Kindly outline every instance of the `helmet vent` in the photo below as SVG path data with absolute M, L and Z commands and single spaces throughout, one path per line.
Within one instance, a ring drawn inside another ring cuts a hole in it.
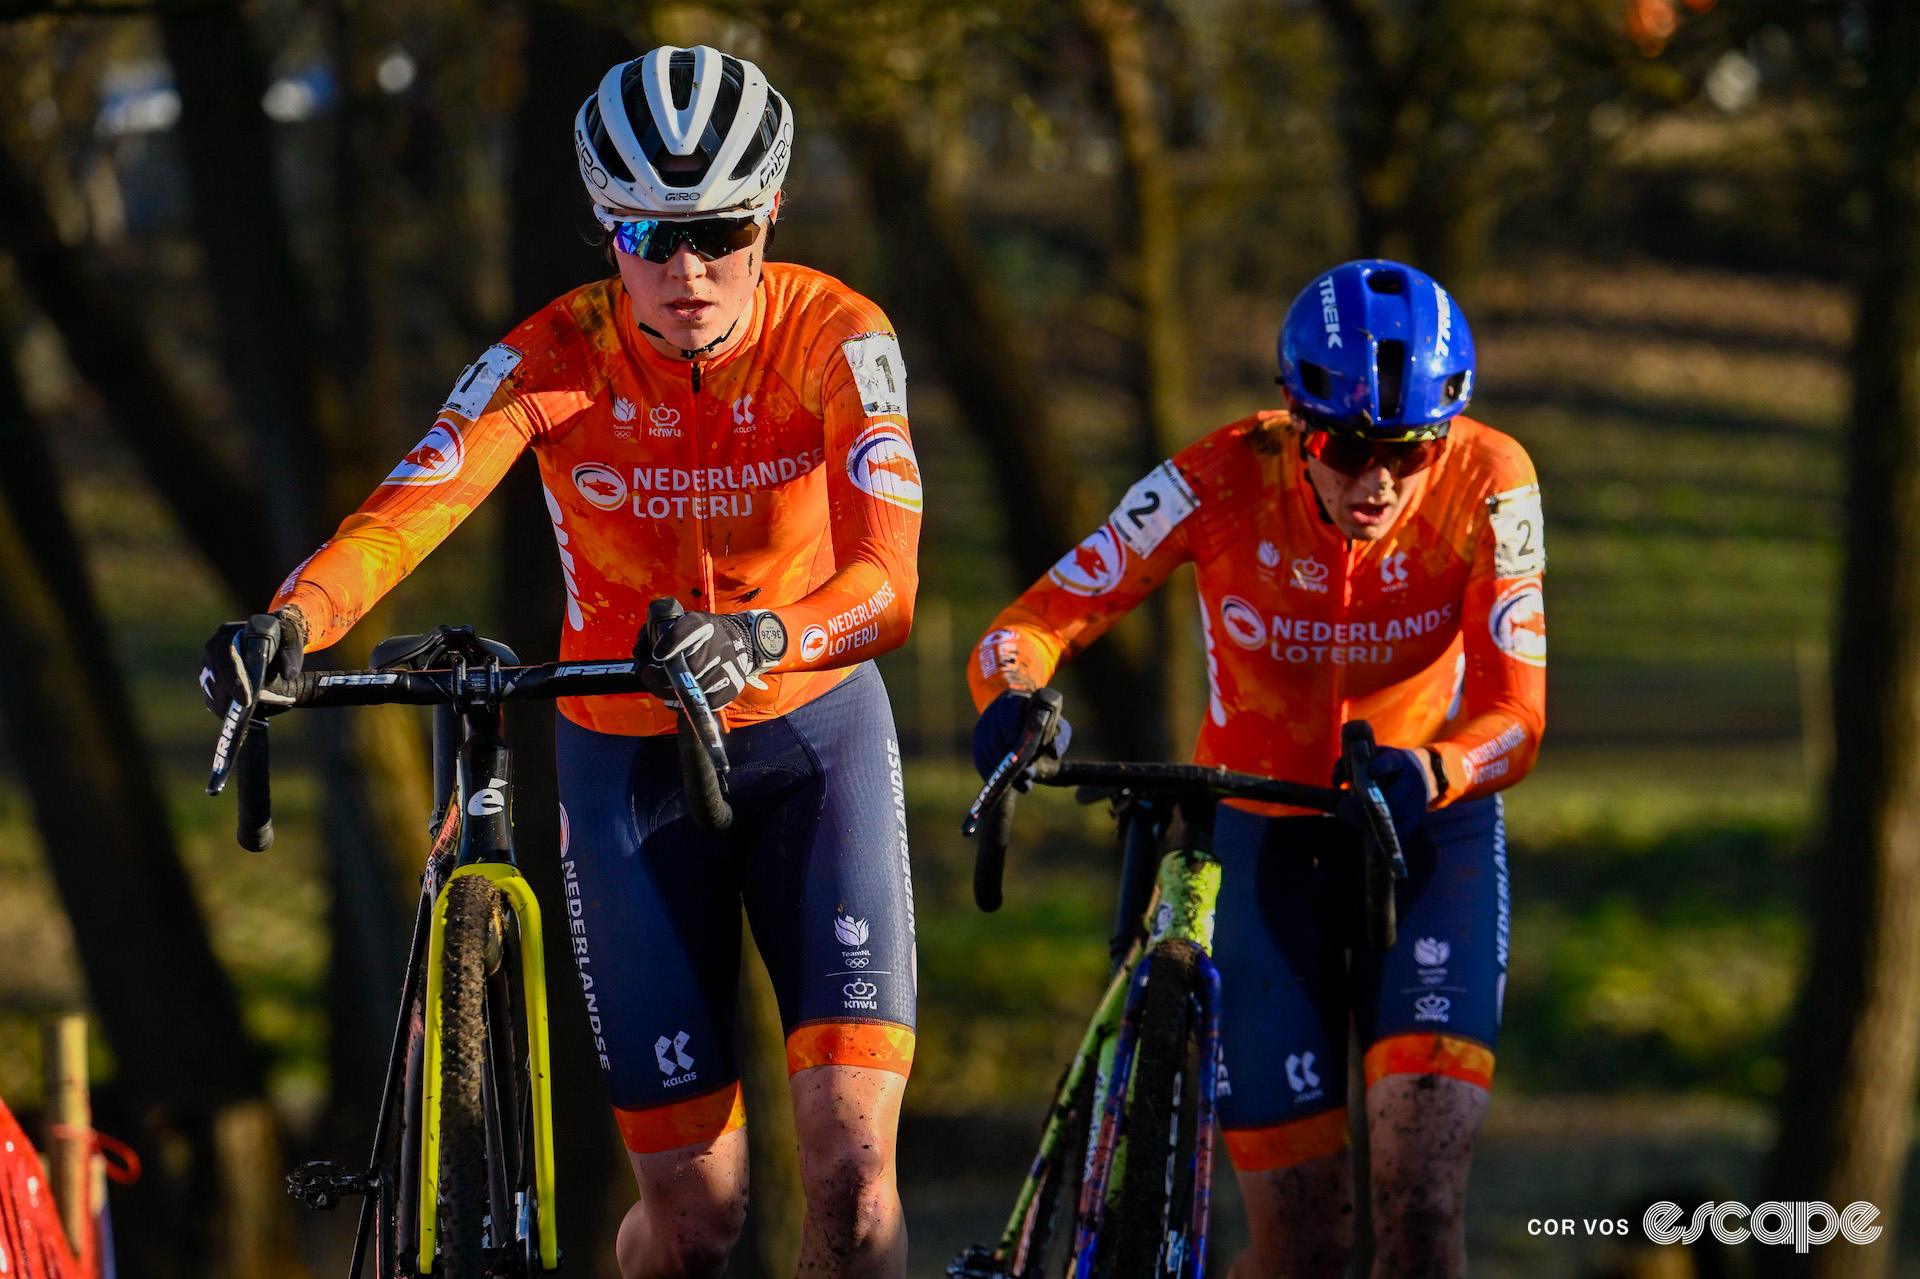
M 767 154 L 779 132 L 782 101 L 777 95 L 769 95 L 768 103 L 763 113 L 759 127 L 730 175 L 730 180 L 737 181 L 747 176 L 751 171 Z
M 1443 387 L 1443 396 L 1446 403 L 1451 404 L 1460 400 L 1464 387 L 1466 376 L 1465 372 L 1457 372 L 1447 379 Z
M 1377 363 L 1377 389 L 1379 405 L 1379 418 L 1384 421 L 1395 421 L 1401 412 L 1407 351 L 1405 342 L 1395 340 L 1385 340 L 1378 343 Z
M 623 156 L 611 143 L 597 99 L 593 97 L 586 105 L 584 124 L 592 151 L 614 178 L 624 183 L 632 183 L 635 177 Z
M 1365 282 L 1369 290 L 1377 294 L 1390 295 L 1401 295 L 1405 290 L 1404 276 L 1397 272 L 1377 271 L 1366 275 Z
M 1321 365 L 1302 361 L 1299 365 L 1300 380 L 1303 387 L 1311 396 L 1323 400 L 1329 399 L 1331 390 L 1328 371 Z
M 686 111 L 692 99 L 695 58 L 691 51 L 681 51 L 672 55 L 669 62 L 669 89 L 675 110 Z

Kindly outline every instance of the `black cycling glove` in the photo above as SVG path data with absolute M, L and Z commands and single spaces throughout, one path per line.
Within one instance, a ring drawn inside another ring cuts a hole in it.
M 635 657 L 641 661 L 641 674 L 649 690 L 671 705 L 677 705 L 676 692 L 661 662 L 677 653 L 683 654 L 709 705 L 717 709 L 731 702 L 747 687 L 768 688 L 758 675 L 779 661 L 787 647 L 786 629 L 776 614 L 763 610 L 730 614 L 686 612 L 637 645 Z
M 250 625 L 243 621 L 222 624 L 205 644 L 199 683 L 211 713 L 223 719 L 234 701 L 289 706 L 293 700 L 291 682 L 301 674 L 308 631 L 301 609 L 289 604 L 271 615 L 280 623 L 270 642 L 272 646 L 263 689 L 248 689 L 242 643 Z
M 983 710 L 974 729 L 974 761 L 981 778 L 986 779 L 1018 744 L 1025 721 L 1031 695 L 1027 692 L 1007 691 L 1002 693 Z M 1043 747 L 1043 753 L 1061 759 L 1070 745 L 1073 729 L 1062 714 L 1056 721 L 1052 735 Z M 1016 789 L 1025 793 L 1031 786 L 1030 770 L 1015 781 Z
M 1395 830 L 1403 844 L 1423 822 L 1429 806 L 1429 788 L 1419 755 L 1415 750 L 1383 746 L 1376 749 L 1369 762 L 1368 771 L 1371 779 L 1379 788 L 1387 804 Z M 1366 821 L 1362 797 L 1350 788 L 1342 793 L 1337 815 L 1352 825 L 1364 828 Z M 1337 761 L 1333 783 L 1337 786 L 1349 782 L 1345 760 Z

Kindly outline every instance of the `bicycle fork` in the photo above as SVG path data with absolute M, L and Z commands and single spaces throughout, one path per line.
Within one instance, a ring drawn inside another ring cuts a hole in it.
M 494 883 L 516 915 L 519 929 L 532 1096 L 533 1158 L 540 1265 L 546 1271 L 559 1265 L 545 972 L 540 908 L 531 888 L 510 862 L 472 862 L 455 870 L 449 881 L 465 875 L 480 875 Z M 435 904 L 429 943 L 425 1004 L 422 1154 L 420 1164 L 419 1273 L 431 1273 L 437 1241 L 437 1204 L 440 1136 L 440 1044 L 442 955 L 448 894 L 443 890 Z

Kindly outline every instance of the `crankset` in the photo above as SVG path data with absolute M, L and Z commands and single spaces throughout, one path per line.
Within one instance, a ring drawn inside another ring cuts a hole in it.
M 1011 1271 L 1007 1270 L 1003 1262 L 994 1255 L 994 1250 L 986 1245 L 974 1244 L 952 1262 L 945 1271 L 949 1279 L 1013 1279 Z
M 314 1210 L 331 1211 L 347 1196 L 368 1196 L 376 1193 L 379 1179 L 375 1173 L 355 1173 L 336 1163 L 324 1161 L 312 1161 L 300 1165 L 286 1177 L 286 1190 L 289 1195 Z

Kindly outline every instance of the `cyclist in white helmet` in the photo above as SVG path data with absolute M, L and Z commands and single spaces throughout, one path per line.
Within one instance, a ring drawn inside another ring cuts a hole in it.
M 800 1273 L 838 1279 L 901 1279 L 907 1246 L 894 1175 L 895 1128 L 914 1049 L 915 939 L 899 753 L 886 691 L 871 660 L 906 639 L 914 596 L 922 485 L 908 432 L 900 346 L 880 309 L 828 275 L 763 258 L 794 140 L 791 110 L 754 65 L 711 48 L 661 48 L 611 69 L 576 117 L 576 156 L 619 274 L 557 298 L 467 369 L 428 436 L 273 600 L 282 639 L 276 675 L 297 672 L 302 651 L 331 644 L 479 504 L 524 448 L 537 455 L 568 591 L 562 660 L 627 659 L 655 597 L 675 597 L 686 613 L 650 642 L 654 659 L 685 652 L 728 730 L 734 827 L 717 835 L 695 825 L 681 787 L 673 710 L 653 696 L 561 699 L 557 731 L 566 922 L 604 1073 L 641 1194 L 618 1232 L 624 1279 L 720 1277 L 746 1214 L 747 1154 L 734 1034 L 743 906 L 779 998 L 807 1203 Z M 209 644 L 208 697 L 230 703 L 235 672 L 229 626 Z

